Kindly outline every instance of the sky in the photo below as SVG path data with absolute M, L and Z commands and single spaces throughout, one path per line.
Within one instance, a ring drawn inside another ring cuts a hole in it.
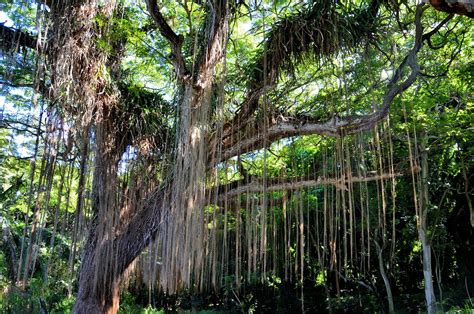
M 31 153 L 28 148 L 27 142 L 31 141 L 31 137 L 26 136 L 22 134 L 15 134 L 12 139 L 18 146 L 18 152 L 21 157 L 25 157 L 30 155 Z M 5 96 L 0 96 L 0 123 L 3 118 L 4 114 L 12 114 L 16 113 L 20 110 L 14 107 L 12 103 L 7 102 Z M 14 23 L 13 22 L 4 11 L 0 11 L 0 23 L 8 27 L 13 27 Z M 0 88 L 3 86 L 0 84 Z
M 10 27 L 14 26 L 14 24 L 13 22 L 7 15 L 4 11 L 0 11 L 0 23 L 4 24 L 5 26 Z
M 26 157 L 31 155 L 32 153 L 29 148 L 29 144 L 33 140 L 32 136 L 25 135 L 26 134 L 18 134 L 10 133 L 11 135 L 10 140 L 14 141 L 18 148 L 17 152 L 19 155 L 19 157 Z M 25 110 L 15 108 L 11 103 L 5 101 L 5 96 L 0 96 L 0 125 L 3 118 L 4 114 L 12 114 L 17 113 Z

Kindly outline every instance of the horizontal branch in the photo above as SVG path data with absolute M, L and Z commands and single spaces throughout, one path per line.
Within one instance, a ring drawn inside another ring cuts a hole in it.
M 38 130 L 37 126 L 31 125 L 27 123 L 17 120 L 10 119 L 6 118 L 1 115 L 0 116 L 0 129 L 4 129 L 13 130 L 20 133 L 24 132 L 28 133 L 33 136 L 37 136 L 42 134 L 46 132 L 43 130 Z M 19 125 L 23 127 L 24 128 L 19 128 L 15 125 Z
M 359 177 L 323 178 L 320 177 L 306 179 L 302 178 L 297 178 L 282 180 L 268 179 L 266 187 L 262 179 L 255 179 L 246 184 L 239 185 L 234 182 L 225 186 L 219 187 L 220 192 L 218 198 L 219 203 L 223 202 L 226 198 L 233 197 L 243 194 L 248 193 L 270 192 L 301 189 L 326 185 L 333 185 L 340 189 L 348 190 L 348 184 L 355 183 L 369 182 L 373 181 L 390 179 L 402 176 L 402 173 L 384 174 Z M 226 191 L 226 186 L 232 187 Z
M 463 15 L 467 16 L 474 19 L 474 3 L 471 1 L 463 1 L 441 0 L 424 0 L 423 2 L 431 5 L 436 10 L 452 14 Z
M 226 160 L 234 156 L 263 148 L 264 142 L 271 143 L 280 139 L 296 136 L 309 135 L 320 135 L 334 137 L 340 137 L 372 128 L 378 122 L 385 117 L 388 112 L 388 107 L 374 113 L 364 116 L 354 116 L 342 118 L 335 115 L 330 120 L 321 122 L 313 121 L 310 119 L 301 119 L 278 117 L 276 122 L 266 130 L 258 130 L 252 137 L 242 140 L 235 145 L 222 151 L 221 161 Z
M 35 49 L 33 50 L 38 50 L 37 39 L 27 33 L 20 30 L 8 27 L 4 23 L 0 23 L 0 45 L 1 49 L 7 51 L 12 50 L 16 50 L 21 47 Z

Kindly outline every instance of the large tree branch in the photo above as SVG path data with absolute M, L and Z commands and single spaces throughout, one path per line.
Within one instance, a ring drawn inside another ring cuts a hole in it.
M 188 71 L 187 70 L 182 53 L 182 45 L 184 39 L 182 35 L 177 35 L 172 29 L 166 21 L 164 17 L 159 10 L 156 0 L 146 0 L 147 8 L 153 19 L 159 29 L 161 34 L 167 39 L 171 46 L 172 54 L 171 58 L 177 75 L 180 80 L 186 79 Z
M 1 49 L 7 51 L 14 50 L 18 50 L 20 47 L 33 49 L 38 51 L 40 47 L 37 44 L 37 39 L 33 36 L 32 36 L 27 33 L 20 30 L 8 27 L 3 24 L 5 23 L 0 23 L 0 45 Z
M 347 184 L 355 183 L 367 182 L 390 179 L 402 176 L 402 173 L 384 174 L 359 177 L 325 178 L 320 177 L 312 178 L 271 179 L 267 178 L 265 185 L 263 179 L 255 179 L 250 182 L 246 183 L 242 181 L 236 181 L 218 188 L 218 203 L 222 203 L 225 199 L 248 193 L 260 193 L 264 191 L 271 192 L 289 190 L 294 190 L 325 185 L 333 185 L 340 189 L 347 190 L 348 188 Z M 210 199 L 212 202 L 215 198 L 211 197 Z
M 331 56 L 342 48 L 351 48 L 361 43 L 363 39 L 371 38 L 374 32 L 374 27 L 378 11 L 383 0 L 372 0 L 365 9 L 358 12 L 351 12 L 341 15 L 337 10 L 337 6 L 330 2 L 315 2 L 308 10 L 282 20 L 270 31 L 263 45 L 264 49 L 260 57 L 256 60 L 249 84 L 249 90 L 234 119 L 225 125 L 226 137 L 233 136 L 237 126 L 242 126 L 258 108 L 260 96 L 274 87 L 279 74 L 283 70 L 293 71 L 295 64 L 301 62 L 308 52 L 319 58 Z M 338 25 L 337 29 L 333 25 Z
M 416 29 L 415 42 L 413 48 L 400 64 L 389 83 L 382 103 L 376 111 L 368 115 L 340 117 L 334 116 L 327 121 L 318 121 L 312 118 L 295 120 L 290 118 L 274 117 L 266 130 L 264 130 L 266 124 L 262 123 L 245 128 L 247 129 L 242 139 L 237 138 L 232 141 L 223 141 L 222 153 L 220 157 L 219 161 L 225 160 L 237 155 L 263 148 L 264 143 L 270 143 L 280 139 L 295 136 L 317 134 L 327 136 L 340 137 L 357 133 L 361 131 L 370 129 L 377 123 L 382 120 L 388 115 L 389 109 L 395 97 L 412 85 L 419 73 L 419 67 L 416 60 L 416 55 L 421 48 L 423 43 L 423 36 L 421 22 L 422 6 L 418 6 L 415 19 Z M 403 76 L 403 72 L 408 66 L 412 71 L 405 80 L 399 83 Z
M 213 76 L 216 64 L 223 58 L 226 42 L 228 35 L 228 19 L 231 12 L 229 9 L 229 4 L 227 0 L 214 0 L 207 3 L 209 7 L 204 28 L 204 42 L 198 58 L 196 69 L 196 77 L 195 86 L 199 89 L 203 89 L 213 82 Z
M 460 1 L 438 0 L 424 0 L 424 2 L 429 4 L 436 10 L 452 14 L 463 15 L 467 16 L 474 19 L 474 3 L 471 1 Z

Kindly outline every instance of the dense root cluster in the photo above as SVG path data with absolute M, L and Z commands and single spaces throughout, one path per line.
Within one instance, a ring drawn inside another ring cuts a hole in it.
M 118 96 L 107 75 L 105 67 L 107 56 L 106 50 L 100 47 L 101 35 L 107 31 L 107 21 L 111 16 L 115 7 L 115 1 L 107 1 L 101 5 L 94 0 L 86 1 L 72 1 L 58 5 L 51 5 L 52 24 L 47 47 L 51 74 L 51 90 L 53 98 L 60 103 L 68 113 L 78 118 L 79 125 L 86 126 L 93 122 L 98 122 L 113 111 L 113 107 L 118 103 Z

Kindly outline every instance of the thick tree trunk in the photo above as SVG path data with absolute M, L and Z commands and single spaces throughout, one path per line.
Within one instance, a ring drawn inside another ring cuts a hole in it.
M 162 289 L 170 293 L 175 292 L 196 282 L 199 267 L 203 265 L 197 252 L 201 252 L 203 225 L 200 221 L 204 202 L 207 153 L 207 135 L 210 116 L 211 93 L 215 65 L 219 62 L 223 54 L 225 36 L 227 29 L 227 10 L 225 1 L 217 3 L 210 40 L 205 49 L 205 53 L 196 78 L 183 81 L 181 89 L 182 93 L 179 105 L 179 120 L 173 172 L 162 187 L 153 191 L 147 200 L 143 209 L 136 213 L 121 233 L 116 234 L 113 227 L 122 225 L 117 223 L 110 225 L 115 213 L 120 217 L 114 202 L 117 171 L 117 166 L 122 150 L 118 149 L 115 153 L 106 150 L 118 145 L 118 136 L 112 139 L 114 121 L 108 121 L 109 125 L 102 125 L 97 128 L 97 152 L 95 164 L 93 205 L 97 210 L 97 223 L 89 238 L 82 261 L 77 299 L 73 313 L 114 313 L 118 310 L 120 287 L 124 272 L 145 247 L 157 236 L 162 248 L 162 264 L 160 275 Z
M 76 129 L 85 128 L 91 126 L 94 131 L 95 153 L 92 193 L 93 226 L 86 244 L 79 274 L 79 288 L 74 313 L 99 313 L 114 312 L 118 311 L 119 289 L 122 273 L 117 271 L 118 250 L 115 244 L 116 230 L 119 223 L 120 211 L 117 205 L 118 194 L 117 177 L 119 160 L 130 139 L 117 117 L 118 92 L 106 77 L 102 74 L 108 58 L 107 52 L 97 46 L 97 41 L 107 29 L 97 24 L 97 14 L 103 19 L 111 18 L 115 9 L 115 0 L 98 1 L 94 0 L 67 0 L 59 4 L 55 2 L 49 3 L 53 25 L 47 52 L 50 64 L 52 90 L 57 91 L 67 90 L 67 93 L 58 93 L 52 97 L 61 102 L 64 108 L 77 117 Z
M 115 213 L 110 201 L 115 192 L 109 188 L 115 185 L 117 170 L 118 159 L 97 158 L 93 189 L 95 194 L 94 204 L 98 209 L 98 224 L 91 233 L 85 252 L 80 273 L 79 290 L 74 312 L 78 313 L 117 312 L 118 306 L 120 284 L 126 269 L 140 253 L 157 235 L 162 249 L 162 264 L 160 272 L 161 288 L 171 294 L 184 287 L 190 288 L 192 283 L 196 283 L 199 267 L 203 265 L 198 252 L 201 252 L 203 225 L 200 220 L 202 216 L 202 206 L 204 201 L 207 154 L 207 137 L 215 66 L 222 58 L 226 39 L 228 20 L 228 9 L 226 1 L 216 1 L 213 8 L 212 19 L 208 34 L 209 42 L 204 46 L 202 62 L 198 63 L 195 78 L 185 77 L 181 82 L 182 95 L 179 105 L 179 120 L 173 172 L 162 186 L 151 193 L 142 209 L 134 215 L 121 233 L 114 233 L 109 230 L 101 231 L 100 221 L 111 216 L 102 213 Z M 105 139 L 103 144 L 111 142 L 106 136 L 111 131 L 104 128 L 102 133 L 98 129 L 97 140 Z M 97 143 L 98 153 L 102 153 L 100 141 Z M 181 73 L 179 68 L 176 73 Z
M 152 193 L 143 209 L 134 215 L 121 234 L 117 235 L 118 227 L 122 225 L 120 221 L 120 212 L 116 203 L 118 163 L 126 143 L 119 142 L 120 136 L 113 130 L 114 122 L 111 116 L 96 128 L 96 155 L 93 188 L 93 208 L 96 215 L 94 227 L 86 246 L 80 272 L 79 289 L 74 313 L 114 313 L 118 310 L 120 286 L 125 270 L 144 248 L 157 234 L 163 249 L 161 253 L 163 265 L 161 269 L 162 287 L 165 291 L 174 292 L 184 287 L 190 287 L 191 281 L 195 281 L 192 265 L 196 258 L 196 253 L 201 250 L 203 228 L 195 228 L 203 225 L 200 220 L 202 207 L 204 203 L 207 154 L 207 133 L 210 114 L 212 71 L 205 77 L 201 77 L 201 85 L 197 86 L 191 83 L 183 84 L 179 110 L 179 123 L 177 133 L 177 145 L 173 173 L 161 189 Z
M 161 189 L 155 190 L 148 199 L 143 209 L 132 218 L 126 231 L 113 238 L 104 239 L 99 236 L 98 227 L 94 228 L 90 235 L 85 248 L 79 276 L 79 289 L 73 313 L 116 313 L 119 307 L 120 287 L 127 269 L 144 248 L 151 242 L 158 232 L 164 208 L 163 196 L 169 194 L 170 184 L 166 183 Z
M 162 189 L 152 194 L 144 209 L 134 215 L 124 232 L 116 237 L 114 232 L 118 224 L 118 211 L 115 204 L 116 190 L 111 187 L 116 187 L 118 153 L 107 155 L 99 153 L 112 141 L 106 135 L 111 133 L 98 131 L 97 136 L 98 155 L 95 162 L 93 206 L 97 209 L 96 225 L 87 243 L 81 265 L 78 296 L 73 313 L 117 313 L 119 304 L 120 286 L 125 270 L 152 239 L 157 235 L 163 244 L 161 277 L 163 290 L 171 292 L 190 286 L 193 271 L 189 266 L 201 244 L 199 234 L 189 232 L 194 227 L 193 222 L 202 207 L 205 192 L 206 146 L 206 126 L 209 114 L 210 95 L 208 91 L 197 90 L 191 85 L 185 85 L 182 99 L 175 164 L 171 178 Z M 101 137 L 106 140 L 100 142 Z
M 120 294 L 121 274 L 113 271 L 104 272 L 101 269 L 104 264 L 110 265 L 110 260 L 113 256 L 105 256 L 101 250 L 107 250 L 107 245 L 98 245 L 97 241 L 97 237 L 94 233 L 89 240 L 85 249 L 84 256 L 82 260 L 79 278 L 79 289 L 75 306 L 73 312 L 82 314 L 95 313 L 117 313 L 119 306 Z M 101 273 L 96 273 L 99 269 Z
M 108 121 L 104 121 L 96 127 L 96 152 L 93 182 L 92 208 L 94 216 L 93 229 L 86 244 L 79 275 L 79 289 L 76 304 L 74 308 L 74 313 L 115 313 L 118 309 L 121 277 L 117 270 L 115 261 L 119 256 L 114 246 L 114 242 L 108 240 L 115 237 L 115 232 L 119 222 L 120 213 L 117 209 L 117 183 L 118 163 L 127 143 L 118 136 L 113 123 L 112 115 Z

